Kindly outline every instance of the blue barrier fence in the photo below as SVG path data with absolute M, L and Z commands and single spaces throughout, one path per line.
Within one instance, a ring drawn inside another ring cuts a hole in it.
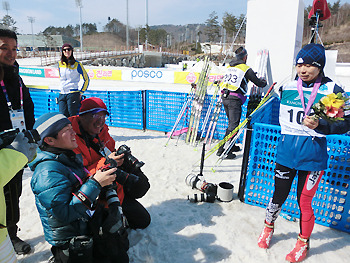
M 329 159 L 328 160 L 328 167 L 322 178 L 312 204 L 314 210 L 316 223 L 350 233 L 350 196 L 348 195 L 350 178 L 350 137 L 341 135 L 328 135 L 327 139 Z M 257 123 L 253 125 L 253 131 L 250 152 L 250 161 L 248 165 L 245 192 L 245 202 L 249 204 L 262 207 L 266 207 L 274 191 L 274 171 L 277 147 L 278 142 L 280 135 L 280 127 L 275 125 L 263 124 Z M 291 191 L 285 203 L 283 204 L 281 213 L 291 217 L 300 218 L 300 212 L 298 207 L 296 194 L 297 188 L 297 176 L 293 182 Z
M 112 127 L 121 127 L 139 129 L 145 129 L 168 132 L 171 130 L 188 95 L 187 93 L 145 90 L 147 91 L 95 91 L 88 90 L 84 94 L 87 98 L 92 97 L 99 97 L 104 101 L 110 113 L 110 117 L 106 120 L 106 124 Z M 30 92 L 35 106 L 34 110 L 36 119 L 46 112 L 58 111 L 58 105 L 56 101 L 58 94 L 57 90 L 45 90 L 31 89 Z M 275 106 L 277 99 L 275 98 L 263 109 L 261 114 L 255 116 L 252 122 L 271 123 L 278 123 L 278 107 Z M 223 139 L 228 122 L 225 112 L 222 106 L 213 139 Z M 204 102 L 199 129 L 200 133 L 202 130 L 202 125 L 212 97 L 211 95 L 206 95 Z M 184 114 L 177 128 L 181 130 L 181 126 L 187 127 L 191 112 L 191 103 Z M 242 107 L 242 114 L 241 121 L 246 117 L 248 99 Z M 243 133 L 238 141 L 242 143 L 243 137 Z M 269 111 L 269 115 L 264 113 Z

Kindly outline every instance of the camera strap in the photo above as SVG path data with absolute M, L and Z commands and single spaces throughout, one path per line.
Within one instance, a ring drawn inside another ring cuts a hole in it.
M 75 191 L 76 190 L 72 189 L 72 194 L 77 198 L 90 210 L 92 209 L 92 204 L 93 204 L 89 199 L 84 193 L 80 191 L 80 187 Z M 80 186 L 83 185 L 84 182 L 83 181 L 80 177 L 69 168 L 67 167 L 72 173 L 79 182 Z M 84 167 L 84 171 L 88 173 L 89 173 L 87 169 L 85 168 Z M 76 186 L 73 188 L 77 188 Z

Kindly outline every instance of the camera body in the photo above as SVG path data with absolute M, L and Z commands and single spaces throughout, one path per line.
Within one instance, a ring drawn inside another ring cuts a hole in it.
M 138 181 L 139 179 L 139 177 L 133 174 L 129 173 L 126 172 L 119 168 L 116 167 L 118 167 L 117 162 L 113 159 L 106 157 L 105 156 L 106 159 L 104 164 L 106 165 L 101 168 L 101 171 L 105 171 L 112 168 L 117 168 L 117 170 L 113 173 L 116 174 L 116 180 L 119 184 L 124 185 L 132 184 Z
M 11 144 L 16 137 L 20 131 L 17 127 L 17 129 L 11 129 L 0 132 L 0 149 L 1 149 Z M 41 138 L 37 130 L 35 129 L 31 129 L 33 130 L 24 130 L 22 131 L 27 138 L 29 143 L 38 143 L 41 139 Z
M 116 155 L 119 155 L 124 154 L 124 161 L 127 162 L 128 162 L 129 166 L 131 166 L 135 168 L 141 168 L 144 164 L 144 162 L 140 161 L 135 157 L 131 154 L 131 148 L 126 145 L 121 145 L 116 152 Z

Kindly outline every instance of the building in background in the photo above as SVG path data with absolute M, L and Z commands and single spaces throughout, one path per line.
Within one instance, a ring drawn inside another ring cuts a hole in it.
M 28 34 L 29 35 L 18 35 L 18 49 L 21 50 L 30 51 L 34 49 L 36 51 L 60 51 L 61 46 L 65 43 L 69 43 L 70 44 L 75 48 L 79 48 L 81 43 L 77 40 L 73 38 L 59 35 L 43 35 L 45 34 L 35 35 L 33 39 L 32 35 Z

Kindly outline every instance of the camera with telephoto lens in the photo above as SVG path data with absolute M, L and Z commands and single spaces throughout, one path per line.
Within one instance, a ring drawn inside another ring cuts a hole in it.
M 124 161 L 128 162 L 131 166 L 137 168 L 141 168 L 144 164 L 144 162 L 140 161 L 135 157 L 131 154 L 130 146 L 129 148 L 127 145 L 126 145 L 121 145 L 116 152 L 116 155 L 119 155 L 124 154 Z
M 207 194 L 210 193 L 214 194 L 215 196 L 217 193 L 217 185 L 210 183 L 206 182 L 204 179 L 200 178 L 203 175 L 198 175 L 190 174 L 186 177 L 185 181 L 188 186 L 192 187 L 192 189 L 197 189 Z
M 204 193 L 200 194 L 194 194 L 192 197 L 188 196 L 188 200 L 195 203 L 198 202 L 208 202 L 213 203 L 215 200 L 217 193 L 217 185 L 210 183 L 206 182 L 202 177 L 201 179 L 202 175 L 198 175 L 190 174 L 186 177 L 185 181 L 188 186 L 192 187 L 192 189 L 197 189 Z
M 2 132 L 0 132 L 0 149 L 1 149 L 9 145 L 13 142 L 20 130 L 17 128 L 18 129 L 14 129 L 6 130 Z M 37 130 L 33 129 L 31 130 L 24 130 L 22 131 L 27 138 L 29 143 L 38 143 L 41 139 L 41 138 Z
M 105 224 L 105 227 L 107 227 L 108 232 L 112 234 L 116 233 L 120 235 L 123 235 L 128 224 L 126 219 L 123 215 L 123 213 L 119 198 L 116 191 L 113 187 L 109 186 L 106 187 L 105 196 L 109 209 L 109 211 L 111 215 L 112 221 L 109 222 L 109 224 Z

